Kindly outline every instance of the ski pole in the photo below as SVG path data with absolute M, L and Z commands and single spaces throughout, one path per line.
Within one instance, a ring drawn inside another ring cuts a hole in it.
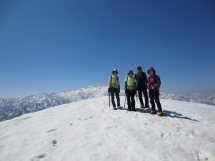
M 109 109 L 110 107 L 110 92 L 109 94 Z
M 126 99 L 128 97 L 125 95 L 124 107 L 125 110 Z

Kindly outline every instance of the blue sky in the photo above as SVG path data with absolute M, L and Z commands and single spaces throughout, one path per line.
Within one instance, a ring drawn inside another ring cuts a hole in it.
M 122 82 L 128 70 L 132 69 L 136 71 L 136 66 L 141 65 L 145 70 L 150 66 L 154 66 L 162 80 L 162 91 L 168 91 L 178 93 L 188 92 L 205 91 L 214 93 L 215 89 L 215 76 L 214 72 L 215 66 L 215 2 L 212 0 L 162 0 L 90 0 L 0 0 L 0 71 L 1 75 L 0 80 L 0 96 L 5 97 L 16 97 L 23 96 L 39 92 L 50 92 L 74 89 L 89 85 L 98 86 L 107 84 L 107 79 L 111 72 L 112 68 L 118 68 Z

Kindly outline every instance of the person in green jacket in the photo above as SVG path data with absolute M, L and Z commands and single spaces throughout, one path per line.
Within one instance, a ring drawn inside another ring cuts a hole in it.
M 120 103 L 120 99 L 119 95 L 120 91 L 120 83 L 118 75 L 118 73 L 117 69 L 113 69 L 112 71 L 112 75 L 109 77 L 108 86 L 109 86 L 108 91 L 109 92 L 111 96 L 111 100 L 114 111 L 115 110 L 117 109 L 116 106 L 114 98 L 114 94 L 116 96 L 117 102 L 117 107 L 120 108 L 121 108 Z
M 127 99 L 128 111 L 133 111 L 137 110 L 135 108 L 135 98 L 134 98 L 137 92 L 136 83 L 134 76 L 133 76 L 134 74 L 132 70 L 129 70 L 128 75 L 125 79 L 125 91 Z

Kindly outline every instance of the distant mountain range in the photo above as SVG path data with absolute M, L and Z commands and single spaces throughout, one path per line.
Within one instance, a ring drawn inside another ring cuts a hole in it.
M 181 95 L 175 94 L 161 93 L 161 98 L 164 99 L 178 100 L 180 101 L 193 102 L 205 104 L 211 105 L 215 105 L 215 95 L 205 96 L 201 95 L 197 93 L 196 93 L 189 95 Z
M 0 121 L 11 119 L 19 116 L 26 113 L 34 112 L 59 105 L 65 104 L 84 99 L 88 99 L 101 96 L 105 96 L 108 95 L 107 91 L 107 87 L 84 87 L 80 89 L 73 91 L 68 91 L 53 93 L 47 94 L 49 93 L 41 93 L 21 98 L 10 99 L 0 98 Z M 184 101 L 190 102 L 194 102 L 212 105 L 215 105 L 215 95 L 209 96 L 202 96 L 198 94 L 195 94 L 187 96 L 172 94 L 162 93 L 161 96 L 162 99 L 168 99 Z

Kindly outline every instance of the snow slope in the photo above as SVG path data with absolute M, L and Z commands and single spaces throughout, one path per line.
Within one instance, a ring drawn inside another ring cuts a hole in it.
M 21 116 L 23 114 L 39 111 L 48 108 L 77 101 L 84 99 L 94 98 L 100 96 L 105 96 L 108 94 L 107 91 L 108 87 L 84 87 L 78 90 L 50 93 L 41 93 L 29 96 L 23 98 L 9 99 L 0 98 L 0 121 L 11 119 L 15 117 Z M 205 104 L 214 105 L 215 105 L 215 95 L 207 96 L 202 96 L 198 94 L 194 94 L 189 96 L 177 95 L 175 94 L 161 93 L 161 98 L 166 99 L 177 100 L 191 102 L 197 102 Z M 125 95 L 122 89 L 121 91 L 121 95 Z
M 148 114 L 148 110 L 139 109 L 135 112 L 128 112 L 125 110 L 119 110 L 115 111 L 108 107 L 107 97 L 96 98 L 75 102 L 65 105 L 58 106 L 34 113 L 26 114 L 11 120 L 0 122 L 0 161 L 174 161 L 215 161 L 215 110 L 214 106 L 192 103 L 169 100 L 161 100 L 165 113 L 165 117 L 160 117 Z M 120 101 L 123 105 L 124 98 L 123 96 Z

